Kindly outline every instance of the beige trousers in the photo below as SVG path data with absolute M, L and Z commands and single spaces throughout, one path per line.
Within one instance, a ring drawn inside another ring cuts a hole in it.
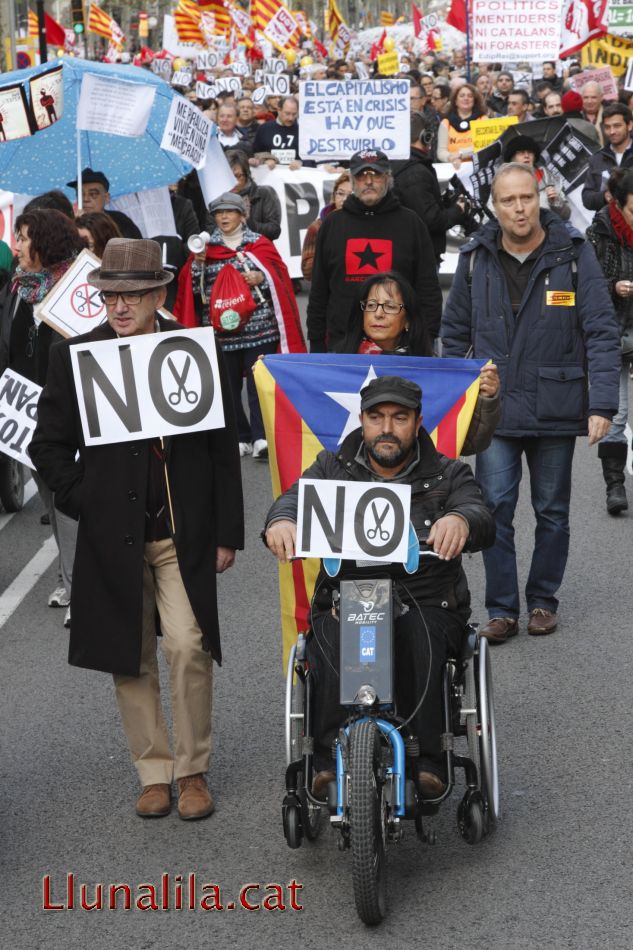
M 202 634 L 193 613 L 179 570 L 175 547 L 171 539 L 145 543 L 142 646 L 139 678 L 114 674 L 117 702 L 131 754 L 142 785 L 168 783 L 183 776 L 208 772 L 211 743 L 212 658 L 202 647 Z M 169 669 L 169 681 L 174 735 L 172 752 L 161 705 L 154 606 L 159 609 L 162 647 Z

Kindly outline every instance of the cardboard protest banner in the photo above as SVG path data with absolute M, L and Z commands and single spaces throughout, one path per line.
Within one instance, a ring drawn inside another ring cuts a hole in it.
M 37 129 L 46 129 L 61 118 L 63 114 L 64 100 L 62 72 L 63 68 L 61 64 L 54 69 L 29 80 L 31 107 Z
M 521 4 L 513 0 L 473 0 L 472 59 L 478 62 L 515 60 L 540 63 L 545 60 L 557 60 L 560 46 L 561 0 L 521 0 Z
M 498 118 L 478 120 L 471 122 L 470 130 L 472 135 L 473 147 L 475 151 L 482 149 L 498 139 L 509 126 L 518 123 L 518 116 L 507 116 Z
M 35 469 L 28 453 L 28 448 L 37 423 L 37 404 L 43 388 L 10 369 L 6 369 L 0 378 L 0 452 L 20 462 L 31 469 Z
M 204 164 L 212 126 L 211 121 L 192 103 L 180 96 L 175 96 L 171 103 L 170 110 L 163 134 L 160 147 L 168 151 L 174 152 L 198 169 Z
M 102 445 L 220 428 L 224 427 L 224 414 L 214 335 L 210 327 L 188 330 L 157 333 L 77 345 L 71 348 L 71 358 L 85 445 Z
M 24 87 L 20 84 L 14 84 L 0 88 L 0 141 L 11 141 L 32 135 L 29 117 L 29 112 Z
M 574 90 L 579 91 L 589 82 L 597 82 L 601 88 L 604 100 L 617 100 L 618 96 L 618 87 L 614 76 L 609 67 L 601 67 L 603 68 L 588 69 L 574 75 L 569 78 L 570 87 Z
M 411 485 L 308 479 L 301 478 L 298 487 L 296 556 L 301 557 L 317 557 L 399 562 L 407 562 L 411 489 Z
M 608 34 L 583 46 L 580 52 L 580 61 L 582 68 L 608 66 L 615 77 L 623 75 L 626 71 L 630 59 L 633 55 L 633 42 L 626 39 Z
M 264 84 L 265 96 L 284 96 L 290 94 L 290 78 L 287 74 L 273 73 L 265 73 L 263 79 Z
M 43 300 L 35 307 L 35 315 L 63 336 L 67 338 L 90 332 L 106 320 L 106 308 L 100 297 L 100 291 L 88 283 L 87 276 L 89 272 L 100 266 L 100 260 L 86 248 L 78 256 L 72 266 L 52 288 Z
M 81 89 L 77 111 L 77 128 L 86 131 L 95 131 L 128 137 L 138 137 L 145 133 L 155 96 L 156 87 L 134 82 L 108 79 L 87 72 L 82 78 Z
M 399 71 L 399 56 L 397 51 L 394 50 L 377 56 L 378 71 L 380 75 L 389 76 L 393 75 Z
M 346 80 L 305 81 L 300 85 L 299 136 L 299 151 L 302 159 L 349 159 L 355 152 L 365 150 L 382 150 L 391 159 L 408 158 L 410 133 L 410 83 L 408 79 L 382 79 L 378 80 Z
M 333 188 L 337 175 L 318 168 L 312 169 L 303 167 L 292 171 L 279 165 L 271 171 L 266 165 L 253 169 L 253 177 L 257 184 L 271 187 L 275 190 L 282 210 L 281 233 L 274 243 L 286 265 L 292 278 L 301 278 L 301 252 L 305 233 L 308 227 L 319 215 L 325 206 L 331 202 Z

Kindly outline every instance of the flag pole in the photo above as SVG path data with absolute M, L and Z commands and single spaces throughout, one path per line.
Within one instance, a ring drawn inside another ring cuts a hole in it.
M 82 212 L 83 208 L 82 185 L 82 178 L 81 174 L 82 170 L 81 151 L 81 131 L 78 126 L 76 130 L 77 140 L 77 204 L 78 212 Z
M 465 0 L 466 16 L 466 77 L 468 82 L 471 83 L 471 47 L 470 24 L 470 4 L 471 0 Z

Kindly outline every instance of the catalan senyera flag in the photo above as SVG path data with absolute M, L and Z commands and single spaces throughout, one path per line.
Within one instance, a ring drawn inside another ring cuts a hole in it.
M 122 45 L 124 37 L 118 23 L 108 14 L 99 8 L 97 4 L 91 3 L 89 9 L 87 31 L 104 37 L 108 39 L 118 46 Z
M 205 19 L 211 25 L 211 29 L 214 35 L 222 36 L 227 35 L 231 28 L 231 18 L 223 0 L 198 0 L 200 11 L 202 24 L 204 25 Z
M 443 359 L 389 356 L 328 354 L 278 354 L 264 357 L 257 362 L 254 372 L 268 443 L 273 494 L 275 498 L 292 485 L 323 448 L 335 452 L 346 437 L 359 426 L 360 391 L 371 379 L 381 375 L 397 375 L 414 380 L 422 387 L 424 424 L 438 450 L 447 456 L 457 457 L 465 440 L 479 391 L 479 373 L 484 360 Z M 280 565 L 280 591 L 284 662 L 298 632 L 307 630 L 309 607 L 319 566 L 317 558 Z
M 191 42 L 203 46 L 205 45 L 205 39 L 200 27 L 200 9 L 195 0 L 180 0 L 176 8 L 174 14 L 174 21 L 178 37 L 181 42 Z
M 243 43 L 250 48 L 254 47 L 255 41 L 254 32 L 249 14 L 233 0 L 225 0 L 225 6 L 228 14 L 237 33 L 237 38 L 238 42 Z
M 380 11 L 380 24 L 385 27 L 394 25 L 394 15 L 388 11 Z

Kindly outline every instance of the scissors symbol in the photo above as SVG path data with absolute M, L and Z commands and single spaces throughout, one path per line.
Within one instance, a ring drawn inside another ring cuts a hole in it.
M 381 541 L 388 541 L 390 536 L 388 532 L 382 528 L 382 524 L 390 508 L 389 504 L 387 503 L 381 515 L 378 514 L 377 508 L 375 502 L 372 502 L 372 510 L 375 522 L 375 527 L 367 531 L 366 535 L 369 540 L 374 540 L 379 535 Z
M 178 385 L 178 389 L 170 394 L 168 398 L 170 404 L 173 406 L 179 405 L 183 395 L 188 403 L 192 404 L 198 402 L 198 396 L 195 391 L 186 389 L 185 385 L 191 363 L 191 357 L 187 356 L 184 363 L 182 374 L 179 374 L 171 358 L 168 356 L 167 363 Z

